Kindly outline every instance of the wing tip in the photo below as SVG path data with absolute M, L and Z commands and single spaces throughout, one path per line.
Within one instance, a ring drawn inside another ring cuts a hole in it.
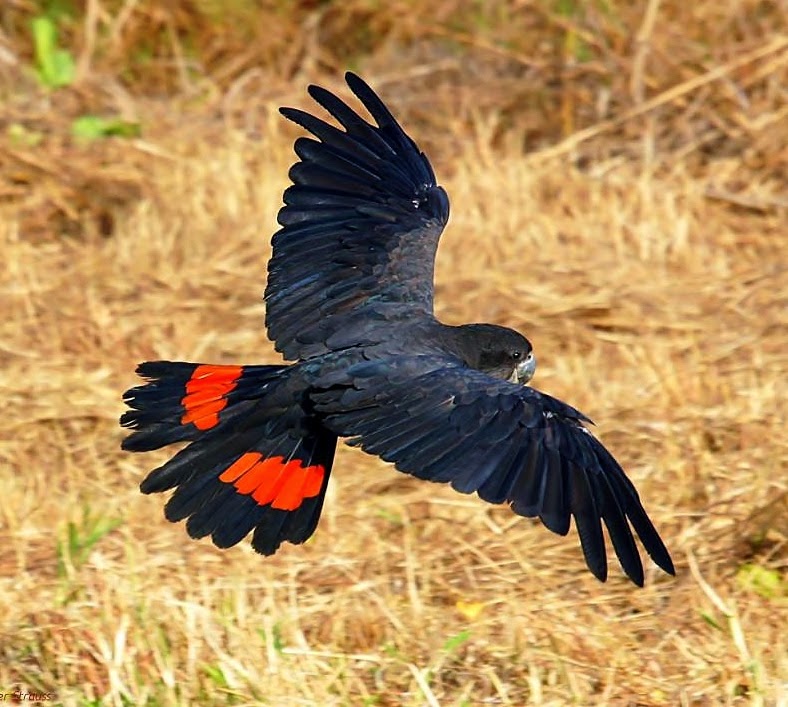
M 676 570 L 672 559 L 667 549 L 662 545 L 661 552 L 656 553 L 647 550 L 648 554 L 658 567 L 659 567 L 667 574 L 674 577 L 676 576 Z
M 360 87 L 365 88 L 371 90 L 367 82 L 362 79 L 359 75 L 352 71 L 349 70 L 344 73 L 344 79 L 346 83 L 351 89 L 354 93 L 356 92 L 354 87 Z
M 588 568 L 596 579 L 603 583 L 607 582 L 608 576 L 608 568 L 607 559 L 605 555 L 600 558 L 590 558 L 586 555 L 585 560 Z

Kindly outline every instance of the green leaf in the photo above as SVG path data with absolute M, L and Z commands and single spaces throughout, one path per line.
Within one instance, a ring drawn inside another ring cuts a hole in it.
M 392 524 L 399 526 L 403 524 L 401 515 L 391 511 L 381 508 L 376 510 L 376 515 L 382 519 L 387 521 Z
M 272 627 L 272 643 L 273 647 L 277 653 L 282 654 L 284 646 L 282 635 L 281 625 L 279 623 L 275 623 Z
M 716 629 L 721 631 L 724 630 L 723 628 L 712 615 L 704 611 L 700 612 L 701 617 L 707 624 Z
M 272 626 L 271 635 L 271 645 L 277 653 L 282 654 L 285 648 L 281 626 L 278 622 Z M 268 637 L 266 631 L 263 629 L 259 629 L 257 633 L 264 643 L 268 643 Z
M 453 653 L 462 645 L 470 639 L 471 631 L 466 629 L 453 636 L 449 637 L 444 644 L 443 649 L 446 653 Z
M 139 123 L 131 122 L 116 118 L 108 118 L 92 115 L 84 115 L 77 118 L 72 122 L 71 131 L 73 136 L 80 139 L 89 141 L 113 136 L 122 137 L 138 137 L 141 132 Z
M 57 541 L 58 571 L 61 577 L 68 576 L 69 567 L 78 568 L 87 560 L 92 549 L 102 538 L 122 524 L 121 519 L 102 517 L 92 517 L 88 508 L 84 508 L 81 525 L 70 521 L 67 526 L 66 541 Z
M 207 677 L 219 688 L 227 689 L 229 686 L 227 679 L 221 667 L 217 665 L 204 665 L 203 670 Z
M 754 592 L 765 598 L 770 599 L 782 596 L 785 591 L 783 580 L 779 572 L 776 570 L 766 568 L 760 565 L 747 563 L 743 565 L 738 571 L 736 576 L 737 582 L 741 588 Z
M 388 657 L 400 660 L 405 660 L 402 654 L 396 645 L 392 642 L 388 642 L 382 646 L 382 650 Z
M 43 2 L 39 2 L 39 4 L 45 14 L 54 19 L 68 18 L 76 16 L 73 0 L 44 0 Z
M 42 84 L 50 88 L 55 88 L 71 84 L 75 75 L 75 65 L 72 55 L 67 51 L 58 47 L 57 27 L 52 19 L 46 16 L 37 16 L 31 22 L 31 26 L 38 77 Z
M 8 138 L 15 147 L 34 147 L 41 143 L 44 137 L 43 133 L 29 129 L 21 123 L 13 123 L 8 126 L 7 131 Z
M 573 17 L 577 14 L 578 8 L 575 0 L 558 0 L 555 5 L 555 8 L 558 14 L 564 17 Z

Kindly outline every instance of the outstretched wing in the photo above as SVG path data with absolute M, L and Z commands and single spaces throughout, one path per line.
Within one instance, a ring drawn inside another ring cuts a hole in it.
M 432 312 L 434 259 L 438 241 L 449 214 L 448 196 L 437 184 L 429 162 L 368 85 L 357 76 L 347 72 L 346 82 L 378 124 L 369 124 L 340 99 L 322 87 L 309 86 L 309 94 L 343 126 L 343 131 L 301 110 L 283 107 L 280 112 L 318 138 L 298 138 L 294 149 L 300 159 L 289 172 L 293 184 L 284 192 L 284 205 L 277 218 L 282 227 L 273 237 L 273 254 L 268 266 L 266 327 L 277 348 L 287 359 L 303 359 L 332 350 L 326 339 L 349 321 L 360 321 L 359 310 L 367 307 L 386 318 Z
M 603 582 L 607 576 L 607 560 L 602 528 L 604 523 L 625 574 L 640 587 L 644 580 L 642 563 L 633 536 L 632 527 L 650 556 L 666 573 L 675 574 L 670 555 L 641 504 L 638 493 L 615 459 L 582 424 L 587 418 L 563 402 L 525 386 L 515 385 L 457 365 L 449 359 L 417 357 L 362 363 L 348 369 L 346 382 L 313 394 L 317 411 L 327 416 L 323 423 L 338 435 L 352 438 L 348 442 L 395 464 L 399 470 L 434 482 L 448 482 L 460 493 L 476 493 L 490 503 L 508 502 L 516 514 L 538 518 L 552 531 L 565 536 L 573 516 L 588 567 Z

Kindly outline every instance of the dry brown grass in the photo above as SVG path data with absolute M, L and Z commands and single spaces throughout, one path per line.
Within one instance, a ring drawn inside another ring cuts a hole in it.
M 558 15 L 539 13 L 533 26 L 551 42 L 584 40 L 611 61 L 613 109 L 594 117 L 574 108 L 593 104 L 594 70 L 575 67 L 578 92 L 544 89 L 565 120 L 538 133 L 536 109 L 511 126 L 510 109 L 524 98 L 478 87 L 488 105 L 472 106 L 472 91 L 452 74 L 435 73 L 435 109 L 421 116 L 415 54 L 405 52 L 402 72 L 382 71 L 394 45 L 370 47 L 366 72 L 431 152 L 454 209 L 438 258 L 437 313 L 448 322 L 489 321 L 518 327 L 534 342 L 540 362 L 535 385 L 579 407 L 599 423 L 598 433 L 627 467 L 678 565 L 674 580 L 649 565 L 646 589 L 636 590 L 615 567 L 603 586 L 586 571 L 574 532 L 565 540 L 503 509 L 404 476 L 356 450 L 340 449 L 321 524 L 312 541 L 263 560 L 245 546 L 221 552 L 162 519 L 162 498 L 141 497 L 137 483 L 168 454 L 121 455 L 120 396 L 140 359 L 168 358 L 226 362 L 277 362 L 262 328 L 265 266 L 295 134 L 274 112 L 282 102 L 305 104 L 303 85 L 328 65 L 325 46 L 308 53 L 295 82 L 275 63 L 270 92 L 226 111 L 243 73 L 213 80 L 217 95 L 197 104 L 183 91 L 167 103 L 124 93 L 125 108 L 145 120 L 145 139 L 73 145 L 63 119 L 102 97 L 98 79 L 47 97 L 23 79 L 4 85 L 6 125 L 20 122 L 45 134 L 34 147 L 3 138 L 1 153 L 0 386 L 4 420 L 0 430 L 0 691 L 54 692 L 62 704 L 470 705 L 474 704 L 773 705 L 788 701 L 786 621 L 788 285 L 785 98 L 788 39 L 775 27 L 755 40 L 776 5 L 741 3 L 754 14 L 698 65 L 659 51 L 656 65 L 612 40 L 640 30 L 652 49 L 693 43 L 725 13 L 715 5 L 664 1 L 652 28 L 641 11 L 591 30 L 566 19 L 553 35 L 544 30 Z M 492 29 L 467 39 L 461 63 L 497 76 L 474 52 L 489 55 Z M 405 40 L 413 22 L 397 3 L 400 25 L 381 15 L 376 26 Z M 521 61 L 524 47 L 501 42 L 495 61 Z M 446 19 L 431 34 L 465 33 Z M 351 22 L 332 3 L 328 20 Z

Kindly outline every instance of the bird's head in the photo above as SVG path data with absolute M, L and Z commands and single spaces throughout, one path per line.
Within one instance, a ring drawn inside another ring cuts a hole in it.
M 525 354 L 517 350 L 510 353 L 510 359 L 515 361 L 515 366 L 513 371 L 508 380 L 513 383 L 527 384 L 532 378 L 535 373 L 536 367 L 536 357 L 531 349 Z
M 521 334 L 509 328 L 486 324 L 473 324 L 458 327 L 461 331 L 462 351 L 468 365 L 493 377 L 524 385 L 528 383 L 535 373 L 536 361 L 530 342 Z

